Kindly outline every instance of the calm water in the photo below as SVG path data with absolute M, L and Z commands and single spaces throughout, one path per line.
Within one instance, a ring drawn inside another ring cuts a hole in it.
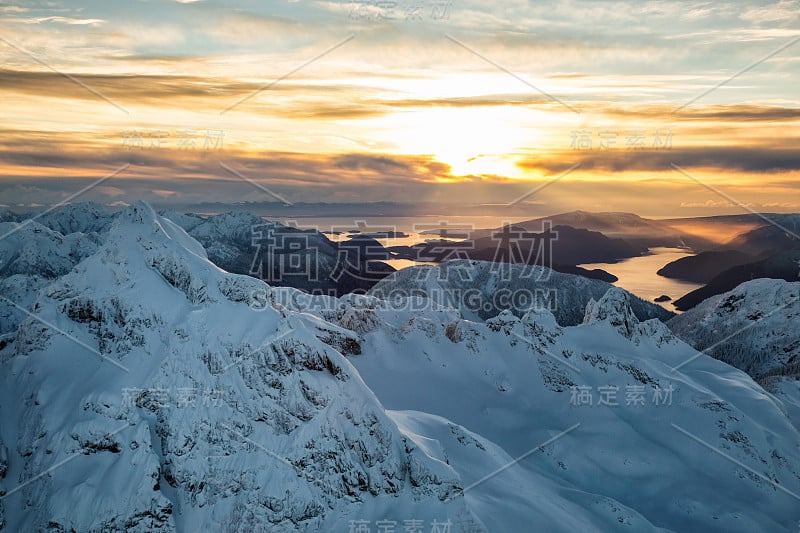
M 313 228 L 323 232 L 338 231 L 346 232 L 351 229 L 359 229 L 365 233 L 392 230 L 406 233 L 408 237 L 393 239 L 378 239 L 385 246 L 411 245 L 428 239 L 432 236 L 418 233 L 435 226 L 443 220 L 452 225 L 461 225 L 476 228 L 486 228 L 499 227 L 506 223 L 526 220 L 525 217 L 461 216 L 435 216 L 417 217 L 394 217 L 330 218 L 299 218 L 294 220 L 299 227 Z M 624 260 L 617 263 L 600 263 L 579 265 L 587 269 L 600 268 L 620 278 L 615 284 L 647 300 L 652 301 L 663 294 L 668 295 L 674 300 L 703 285 L 694 283 L 674 280 L 659 276 L 655 273 L 669 262 L 692 254 L 681 248 L 652 248 L 650 254 Z M 400 259 L 386 261 L 398 269 L 421 263 Z M 326 235 L 333 240 L 344 240 L 348 238 L 347 233 L 340 235 Z M 676 311 L 669 301 L 660 304 L 667 309 Z M 355 220 L 366 221 L 365 227 L 356 223 Z M 276 219 L 285 224 L 286 219 Z
M 614 264 L 605 263 L 585 264 L 580 266 L 589 269 L 600 268 L 620 278 L 615 284 L 649 301 L 663 294 L 668 295 L 674 300 L 703 285 L 700 284 L 675 280 L 663 277 L 656 274 L 658 270 L 671 261 L 687 256 L 694 255 L 678 248 L 652 248 L 651 254 L 627 259 Z M 662 306 L 670 310 L 675 311 L 670 302 L 663 302 Z

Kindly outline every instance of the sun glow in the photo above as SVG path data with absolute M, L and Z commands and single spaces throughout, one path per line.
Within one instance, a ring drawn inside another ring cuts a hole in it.
M 542 136 L 539 129 L 523 123 L 519 109 L 508 106 L 465 108 L 441 107 L 396 113 L 382 119 L 376 126 L 376 134 L 391 145 L 399 153 L 429 154 L 440 162 L 449 165 L 454 176 L 478 175 L 500 175 L 508 177 L 524 177 L 527 173 L 515 165 L 514 153 L 537 144 Z

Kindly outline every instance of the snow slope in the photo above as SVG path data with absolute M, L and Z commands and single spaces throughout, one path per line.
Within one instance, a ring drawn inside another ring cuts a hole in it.
M 783 280 L 763 278 L 743 283 L 731 291 L 709 298 L 694 308 L 670 320 L 669 327 L 678 336 L 699 350 L 706 350 L 708 354 L 746 372 L 756 379 L 761 379 L 771 376 L 795 375 L 800 373 L 800 282 L 788 282 Z
M 99 243 L 96 238 L 79 233 L 75 233 L 65 236 L 42 225 L 35 221 L 26 221 L 22 223 L 8 222 L 0 223 L 0 235 L 4 236 L 0 241 L 0 276 L 5 277 L 15 274 L 34 275 L 50 278 L 54 278 L 69 272 L 76 263 L 91 255 L 97 250 Z
M 567 531 L 588 523 L 591 530 L 643 530 L 661 528 L 677 531 L 763 531 L 794 530 L 800 515 L 800 438 L 784 402 L 769 394 L 743 372 L 696 351 L 678 339 L 657 319 L 640 322 L 631 310 L 626 292 L 614 287 L 599 300 L 589 302 L 581 325 L 562 328 L 547 310 L 532 310 L 520 318 L 507 311 L 484 322 L 463 319 L 456 308 L 423 308 L 393 304 L 368 296 L 351 296 L 342 299 L 306 298 L 287 288 L 270 295 L 288 308 L 313 313 L 359 335 L 360 352 L 349 357 L 367 384 L 406 429 L 419 434 L 430 450 L 438 450 L 463 478 L 467 502 L 492 531 L 527 530 L 531 523 L 543 524 L 542 530 Z M 469 445 L 478 441 L 497 460 L 479 460 L 469 455 Z M 466 428 L 470 433 L 448 429 L 448 423 Z M 522 460 L 498 473 L 513 458 Z
M 783 410 L 796 427 L 800 427 L 800 303 L 800 282 L 788 282 L 783 280 L 762 278 L 743 283 L 730 291 L 710 298 L 683 314 L 669 321 L 668 325 L 674 333 L 699 350 L 746 372 L 781 401 Z
M 346 358 L 325 342 L 337 328 L 315 318 L 247 305 L 247 295 L 266 286 L 254 279 L 225 273 L 207 260 L 203 248 L 175 224 L 156 215 L 148 205 L 136 204 L 117 217 L 103 248 L 45 290 L 36 305 L 37 318 L 24 320 L 13 345 L 3 351 L 2 423 L 0 438 L 8 450 L 3 481 L 4 522 L 8 531 L 66 530 L 87 531 L 211 530 L 247 531 L 343 530 L 351 517 L 411 516 L 426 520 L 449 519 L 458 531 L 483 530 L 464 502 L 457 473 L 412 444 L 386 413 Z

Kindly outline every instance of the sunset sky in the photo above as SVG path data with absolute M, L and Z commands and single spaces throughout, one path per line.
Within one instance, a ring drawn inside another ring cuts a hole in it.
M 800 211 L 800 2 L 706 2 L 534 1 L 410 0 L 349 2 L 301 0 L 245 1 L 75 1 L 12 2 L 0 3 L 0 114 L 3 118 L 0 145 L 0 204 L 13 207 L 54 204 L 103 177 L 116 173 L 79 197 L 115 206 L 140 198 L 160 204 L 245 201 L 434 203 L 458 213 L 458 206 L 484 204 L 502 213 L 510 205 L 537 215 L 567 210 L 630 211 L 652 216 L 685 216 L 762 211 Z

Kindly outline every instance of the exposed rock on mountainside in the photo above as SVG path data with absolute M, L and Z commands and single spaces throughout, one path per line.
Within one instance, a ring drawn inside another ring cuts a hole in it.
M 149 206 L 136 203 L 116 219 L 103 248 L 48 288 L 36 306 L 35 317 L 23 321 L 13 346 L 6 349 L 3 392 L 0 396 L 3 441 L 13 443 L 14 451 L 6 466 L 4 519 L 12 530 L 118 531 L 223 529 L 232 531 L 342 529 L 356 512 L 380 517 L 391 512 L 428 519 L 449 519 L 462 531 L 481 530 L 480 524 L 466 508 L 458 475 L 444 463 L 428 456 L 398 429 L 343 355 L 319 339 L 337 327 L 268 307 L 258 309 L 228 298 L 239 282 L 250 288 L 254 280 L 224 273 L 207 261 L 203 248 L 169 220 L 157 217 Z M 49 467 L 54 474 L 24 483 Z

